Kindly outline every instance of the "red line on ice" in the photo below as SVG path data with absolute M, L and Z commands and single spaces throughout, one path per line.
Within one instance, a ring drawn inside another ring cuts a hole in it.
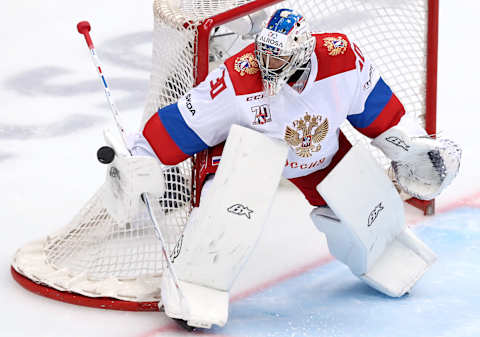
M 312 262 L 294 269 L 289 272 L 278 277 L 274 279 L 264 282 L 259 285 L 235 295 L 231 298 L 231 302 L 237 301 L 250 296 L 256 293 L 258 293 L 275 285 L 282 282 L 295 277 L 303 274 L 311 270 L 326 264 L 332 261 L 333 257 L 328 254 Z
M 333 260 L 333 257 L 329 255 L 323 256 L 318 259 L 307 264 L 294 269 L 278 277 L 260 284 L 252 288 L 246 290 L 235 295 L 231 298 L 230 302 L 234 302 L 260 292 L 282 282 L 300 275 L 330 262 Z M 149 332 L 139 337 L 153 337 L 161 333 L 177 331 L 180 332 L 185 330 L 181 329 L 174 323 L 168 323 L 167 325 Z M 206 332 L 193 333 L 204 336 L 231 337 L 226 335 L 210 334 Z
M 469 207 L 480 207 L 480 191 L 477 191 L 477 192 L 459 199 L 458 199 L 450 204 L 447 205 L 440 208 L 439 207 L 438 213 L 444 213 L 460 207 L 466 206 Z

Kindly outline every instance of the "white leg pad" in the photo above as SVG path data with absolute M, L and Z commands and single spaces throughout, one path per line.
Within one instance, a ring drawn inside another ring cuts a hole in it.
M 409 291 L 413 286 L 422 276 L 431 264 L 435 262 L 436 258 L 435 254 L 420 240 L 416 237 L 410 229 L 407 229 L 397 236 L 387 248 L 382 255 L 367 273 L 359 277 L 372 287 L 392 297 L 399 297 Z
M 317 186 L 317 190 L 327 202 L 332 211 L 325 207 L 314 209 L 311 214 L 312 220 L 319 230 L 325 233 L 331 254 L 350 268 L 352 272 L 377 290 L 394 297 L 401 296 L 411 288 L 435 260 L 435 254 L 406 227 L 403 203 L 393 185 L 368 151 L 358 144 L 353 147 L 328 176 Z
M 224 326 L 228 319 L 228 313 L 229 295 L 228 291 L 223 291 L 203 286 L 180 280 L 180 288 L 184 297 L 183 302 L 167 270 L 161 281 L 162 297 L 163 301 L 169 301 L 163 303 L 166 315 L 172 318 L 177 318 L 187 320 L 187 324 L 193 327 L 210 329 L 213 323 L 220 326 Z M 168 293 L 168 296 L 162 296 Z
M 175 308 L 181 308 L 181 304 L 175 305 L 171 299 L 171 292 L 162 290 L 162 299 L 167 313 L 202 326 L 206 326 L 213 323 L 221 326 L 225 324 L 228 311 L 228 303 L 220 293 L 228 293 L 253 249 L 256 245 L 268 216 L 287 156 L 288 149 L 287 145 L 255 131 L 234 125 L 231 129 L 223 152 L 221 162 L 213 180 L 194 217 L 190 218 L 184 233 L 180 251 L 173 264 L 178 277 L 187 286 L 186 303 L 193 302 L 184 313 L 177 314 Z M 195 300 L 209 294 L 218 294 L 211 297 L 218 304 L 213 313 L 207 301 L 203 302 Z M 195 293 L 203 295 L 190 295 Z

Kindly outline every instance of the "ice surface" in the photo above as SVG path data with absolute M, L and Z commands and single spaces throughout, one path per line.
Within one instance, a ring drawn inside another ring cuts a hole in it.
M 421 227 L 416 229 L 417 234 L 439 255 L 439 260 L 409 294 L 399 299 L 389 298 L 360 282 L 342 264 L 335 262 L 311 270 L 297 277 L 278 284 L 259 293 L 232 304 L 231 311 L 231 319 L 227 327 L 216 332 L 233 336 L 331 336 L 339 337 L 362 336 L 480 336 L 480 290 L 477 285 L 480 278 L 480 209 L 460 208 L 427 221 Z M 252 320 L 255 324 L 247 324 Z
M 96 149 L 103 144 L 102 129 L 114 125 L 82 37 L 76 31 L 77 21 L 89 20 L 92 25 L 92 34 L 118 106 L 130 129 L 135 129 L 145 101 L 149 78 L 152 19 L 151 0 L 123 1 L 73 1 L 47 0 L 43 1 L 3 1 L 0 6 L 0 25 L 2 36 L 0 110 L 0 220 L 4 233 L 1 237 L 1 257 L 0 298 L 3 308 L 0 320 L 0 336 L 104 336 L 183 336 L 187 334 L 175 328 L 162 313 L 127 313 L 73 306 L 37 296 L 24 290 L 10 277 L 9 268 L 14 251 L 28 241 L 40 238 L 64 225 L 103 181 L 104 169 L 95 159 Z M 308 218 L 309 208 L 298 193 L 284 189 L 280 192 L 261 241 L 235 287 L 229 324 L 223 329 L 214 329 L 210 335 L 235 336 L 480 336 L 479 263 L 480 183 L 477 130 L 480 120 L 476 97 L 480 48 L 475 39 L 480 29 L 478 17 L 480 5 L 471 0 L 440 3 L 440 52 L 439 57 L 438 128 L 463 146 L 464 154 L 460 175 L 452 185 L 437 201 L 438 216 L 426 219 L 416 210 L 407 207 L 408 222 L 422 224 L 416 230 L 439 255 L 439 261 L 408 297 L 395 300 L 380 295 L 358 281 L 341 265 L 335 262 L 325 263 L 328 257 L 323 236 L 315 230 Z

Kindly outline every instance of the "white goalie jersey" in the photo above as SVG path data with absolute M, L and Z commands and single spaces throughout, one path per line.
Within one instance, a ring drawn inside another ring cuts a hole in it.
M 254 54 L 254 44 L 250 45 L 237 54 L 226 60 L 224 64 L 210 73 L 206 80 L 191 90 L 175 104 L 160 109 L 146 124 L 143 133 L 163 164 L 174 164 L 204 149 L 225 141 L 231 125 L 236 124 L 249 128 L 286 142 L 290 147 L 283 174 L 285 178 L 301 177 L 328 166 L 339 147 L 338 138 L 341 124 L 347 119 L 361 132 L 370 137 L 375 137 L 396 124 L 404 114 L 404 108 L 372 65 L 362 54 L 359 48 L 344 35 L 339 33 L 315 34 L 316 47 L 311 59 L 311 70 L 303 90 L 299 92 L 290 85 L 285 85 L 278 94 L 272 97 L 263 92 L 261 76 Z

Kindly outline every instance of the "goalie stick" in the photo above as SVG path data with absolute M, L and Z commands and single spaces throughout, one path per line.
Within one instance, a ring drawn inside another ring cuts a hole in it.
M 91 29 L 90 23 L 87 21 L 82 21 L 77 24 L 77 31 L 84 36 L 89 49 L 90 49 L 92 61 L 97 70 L 103 86 L 106 98 L 110 106 L 111 111 L 118 130 L 120 134 L 125 148 L 131 156 L 132 154 L 127 145 L 127 135 L 120 116 L 119 111 L 113 100 L 112 94 L 109 88 L 105 77 L 103 73 L 101 64 L 95 50 L 93 42 L 89 33 Z M 145 204 L 151 221 L 153 225 L 156 236 L 160 240 L 162 248 L 162 254 L 166 261 L 168 269 L 178 293 L 180 299 L 183 304 L 184 308 L 188 309 L 186 299 L 180 287 L 179 282 L 171 261 L 166 250 L 166 241 L 155 218 L 154 214 L 152 210 L 150 201 L 147 193 L 142 193 L 141 197 Z M 112 162 L 115 154 L 112 148 L 106 147 L 101 147 L 97 153 L 97 157 L 100 162 L 106 164 Z

